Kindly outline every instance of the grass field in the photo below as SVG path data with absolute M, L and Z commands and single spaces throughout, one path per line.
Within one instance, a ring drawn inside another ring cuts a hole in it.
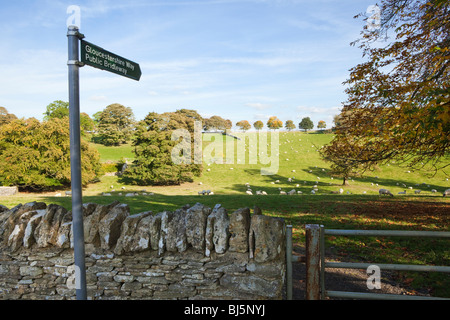
M 329 177 L 329 164 L 321 160 L 317 149 L 331 140 L 332 135 L 296 132 L 280 132 L 279 137 L 279 149 L 273 148 L 269 137 L 269 146 L 259 149 L 251 139 L 246 143 L 247 159 L 238 159 L 237 145 L 239 140 L 221 135 L 208 135 L 203 144 L 204 150 L 216 160 L 228 158 L 232 164 L 217 164 L 206 158 L 203 175 L 193 182 L 171 187 L 131 186 L 123 184 L 118 177 L 103 176 L 99 183 L 89 185 L 83 192 L 83 201 L 106 204 L 116 200 L 129 204 L 132 214 L 150 210 L 156 213 L 165 210 L 174 210 L 186 204 L 204 203 L 212 208 L 218 202 L 230 211 L 243 207 L 260 207 L 265 215 L 283 217 L 294 228 L 294 241 L 300 245 L 304 244 L 304 225 L 308 223 L 322 224 L 327 228 L 450 231 L 450 199 L 442 197 L 442 192 L 450 187 L 449 176 L 441 171 L 432 176 L 426 170 L 412 171 L 392 163 L 354 179 L 349 186 L 341 186 L 343 180 Z M 327 237 L 327 248 L 338 255 L 344 261 L 357 261 L 387 263 L 450 265 L 450 252 L 447 240 L 429 239 L 368 238 L 354 237 Z M 397 279 L 416 288 L 428 288 L 433 295 L 450 297 L 450 275 L 434 273 L 419 274 L 400 272 Z M 9 207 L 34 200 L 60 204 L 70 209 L 71 199 L 64 197 L 55 197 L 55 193 L 39 194 L 22 194 L 1 198 L 0 203 Z M 271 164 L 248 164 L 248 150 L 260 153 L 270 154 L 270 159 L 279 158 L 278 172 L 274 175 L 261 175 L 261 169 L 266 170 Z M 124 158 L 132 159 L 132 145 L 111 148 L 99 147 L 102 162 L 117 161 Z M 257 190 L 266 191 L 268 195 L 247 195 L 245 183 L 249 183 L 254 194 Z M 379 197 L 378 188 L 388 188 L 395 197 Z M 143 190 L 154 195 L 125 197 L 126 192 L 138 192 L 142 194 Z M 279 187 L 284 191 L 302 191 L 301 195 L 280 195 Z M 210 196 L 199 196 L 198 191 L 211 190 L 215 194 Z M 343 194 L 330 194 L 341 188 L 345 189 Z M 315 184 L 318 190 L 316 194 L 310 194 Z M 102 192 L 109 192 L 112 196 L 101 196 Z M 422 190 L 420 194 L 415 194 L 413 190 Z M 288 178 L 293 178 L 293 182 L 288 182 Z M 229 154 L 233 148 L 234 155 Z M 405 190 L 406 194 L 398 195 Z M 436 194 L 430 191 L 436 189 Z

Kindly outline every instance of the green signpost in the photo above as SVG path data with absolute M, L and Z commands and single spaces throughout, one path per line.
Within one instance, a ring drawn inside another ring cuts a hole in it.
M 81 40 L 81 62 L 87 65 L 117 74 L 126 77 L 139 81 L 141 74 L 141 70 L 139 64 L 119 56 L 93 44 L 83 40 Z

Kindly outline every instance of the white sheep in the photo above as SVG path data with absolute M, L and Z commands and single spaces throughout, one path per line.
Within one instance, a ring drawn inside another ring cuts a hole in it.
M 450 194 L 450 189 L 448 189 L 443 192 L 443 197 L 449 196 Z
M 295 191 L 297 190 L 293 189 L 286 194 L 291 195 L 293 195 L 297 192 Z
M 297 194 L 302 194 L 302 191 L 297 191 Z
M 262 190 L 262 195 L 267 195 L 267 192 L 263 191 Z
M 414 193 L 416 194 L 420 194 L 421 190 L 415 190 Z
M 438 191 L 436 189 L 432 189 L 431 191 L 432 193 L 436 193 Z
M 247 189 L 246 194 L 250 195 L 254 195 L 253 194 L 249 189 L 248 191 Z
M 385 189 L 379 189 L 379 194 L 382 195 L 388 195 L 392 197 L 393 197 L 393 195 L 389 190 Z
M 406 194 L 406 190 L 402 191 L 404 192 L 398 192 L 398 194 Z
M 286 195 L 288 194 L 284 191 L 280 191 L 280 195 Z

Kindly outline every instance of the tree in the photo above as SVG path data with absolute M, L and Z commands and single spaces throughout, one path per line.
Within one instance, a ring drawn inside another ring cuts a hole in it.
M 238 122 L 237 121 L 236 126 L 238 126 L 241 130 L 245 131 L 249 130 L 251 127 L 250 123 L 246 120 L 242 120 Z
M 260 130 L 264 127 L 264 125 L 262 121 L 258 120 L 259 121 L 256 121 L 253 125 L 255 129 L 259 131 Z
M 267 127 L 270 129 L 275 130 L 279 129 L 283 126 L 283 122 L 276 117 L 277 116 L 273 116 L 271 117 L 270 117 L 267 123 Z
M 1 185 L 8 186 L 15 185 L 22 189 L 33 190 L 50 190 L 63 187 L 70 187 L 71 178 L 70 161 L 70 146 L 69 119 L 66 117 L 62 119 L 56 118 L 41 122 L 35 119 L 18 119 L 0 127 L 0 179 Z M 84 186 L 97 178 L 101 168 L 99 155 L 97 151 L 89 147 L 88 143 L 82 140 L 81 149 L 82 182 Z
M 12 121 L 17 119 L 17 117 L 13 114 L 9 113 L 7 109 L 3 107 L 0 106 L 0 126 L 4 125 Z
M 320 129 L 325 129 L 326 127 L 326 122 L 322 120 L 321 119 L 318 123 L 317 128 Z
M 228 128 L 229 124 L 228 124 L 227 120 L 226 120 L 219 116 L 216 115 L 209 118 L 210 119 L 205 119 L 203 128 L 204 128 L 205 131 L 215 130 L 224 131 Z
M 107 146 L 117 146 L 130 140 L 134 129 L 135 120 L 131 108 L 116 103 L 108 106 L 100 113 L 98 128 L 98 134 L 99 142 Z
M 94 122 L 87 113 L 80 113 L 80 122 L 81 132 L 83 133 L 89 131 L 93 131 L 95 126 Z
M 314 125 L 312 121 L 309 117 L 304 117 L 299 124 L 299 129 L 301 129 L 305 130 L 306 133 L 308 129 L 309 130 L 310 130 L 314 128 Z
M 44 120 L 48 120 L 53 118 L 57 118 L 61 119 L 65 117 L 69 117 L 69 102 L 61 101 L 62 100 L 57 100 L 52 103 L 51 103 L 46 107 L 46 111 L 44 114 Z
M 450 78 L 449 70 L 450 62 L 450 45 L 448 29 L 450 31 L 450 2 L 440 0 L 387 0 L 382 3 L 380 29 L 372 31 L 365 28 L 362 32 L 362 37 L 352 44 L 359 44 L 367 61 L 351 69 L 350 78 L 344 83 L 349 86 L 346 91 L 348 98 L 341 113 L 335 137 L 327 148 L 334 151 L 337 156 L 330 161 L 338 162 L 343 156 L 351 157 L 353 164 L 363 170 L 372 169 L 378 164 L 383 164 L 395 159 L 397 163 L 402 163 L 412 168 L 421 168 L 428 163 L 437 170 L 450 164 L 440 160 L 447 155 L 450 144 Z M 379 42 L 387 40 L 388 31 L 395 33 L 395 39 L 381 47 Z M 350 154 L 344 155 L 351 150 Z
M 123 177 L 127 182 L 139 185 L 177 185 L 183 182 L 192 182 L 194 176 L 200 176 L 202 171 L 202 166 L 199 164 L 195 164 L 193 160 L 195 156 L 194 138 L 195 118 L 187 116 L 186 112 L 177 111 L 160 114 L 153 112 L 149 113 L 144 120 L 139 122 L 137 126 L 136 133 L 133 139 L 135 158 L 132 165 L 125 170 Z M 177 164 L 173 163 L 172 152 L 178 141 L 172 140 L 172 133 L 178 129 L 184 129 L 188 131 L 190 136 L 190 141 L 186 141 L 192 150 L 190 162 L 186 164 Z
M 291 120 L 287 120 L 285 124 L 285 128 L 289 131 L 294 130 L 296 127 L 293 121 Z

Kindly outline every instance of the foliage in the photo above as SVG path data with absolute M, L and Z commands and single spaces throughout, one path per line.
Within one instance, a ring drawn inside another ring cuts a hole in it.
M 289 131 L 294 130 L 296 127 L 293 121 L 291 120 L 287 120 L 285 124 L 285 128 Z
M 107 146 L 117 146 L 130 140 L 134 129 L 135 122 L 133 113 L 131 109 L 120 104 L 111 104 L 102 111 L 98 120 L 98 142 Z
M 135 158 L 133 165 L 129 166 L 124 173 L 123 178 L 131 183 L 139 185 L 169 185 L 180 184 L 181 182 L 192 181 L 194 176 L 200 176 L 202 168 L 200 164 L 194 164 L 195 151 L 194 144 L 194 138 L 195 118 L 187 116 L 185 112 L 176 111 L 160 114 L 152 112 L 148 114 L 146 118 L 138 124 L 135 136 L 133 139 Z M 172 153 L 173 149 L 180 141 L 176 140 L 172 140 L 172 133 L 178 129 L 182 129 L 187 130 L 191 139 L 188 143 L 190 150 L 194 150 L 191 154 L 189 163 L 174 164 L 172 158 Z
M 241 130 L 245 131 L 249 130 L 251 127 L 250 123 L 246 120 L 242 120 L 238 122 L 237 121 L 236 126 L 238 126 Z
M 62 101 L 60 100 L 56 100 L 48 105 L 46 108 L 46 112 L 44 114 L 44 120 L 49 120 L 53 118 L 57 118 L 61 119 L 65 117 L 69 117 L 69 102 Z
M 326 127 L 326 122 L 322 120 L 321 119 L 318 123 L 317 128 L 320 129 L 325 129 Z
M 80 116 L 80 125 L 82 134 L 85 132 L 89 131 L 93 131 L 95 126 L 94 122 L 87 113 L 81 113 Z
M 253 125 L 256 130 L 261 130 L 264 126 L 263 122 L 259 120 L 255 122 L 254 123 Z
M 0 178 L 1 184 L 7 186 L 16 185 L 22 188 L 37 190 L 43 190 L 70 186 L 71 175 L 70 164 L 70 143 L 69 122 L 67 117 L 63 119 L 53 118 L 42 123 L 35 119 L 22 119 L 13 121 L 0 128 Z M 82 182 L 84 186 L 95 179 L 100 170 L 99 155 L 97 151 L 90 148 L 86 142 L 82 141 L 81 148 Z
M 270 117 L 267 123 L 267 127 L 270 129 L 275 130 L 279 129 L 283 126 L 283 122 L 276 117 L 277 116 L 273 116 L 271 117 Z
M 229 129 L 227 120 L 226 120 L 219 116 L 216 115 L 204 120 L 203 130 L 207 131 L 214 130 L 224 131 L 227 129 Z
M 309 117 L 304 117 L 299 124 L 299 129 L 301 129 L 305 130 L 305 132 L 314 128 L 314 125 L 312 121 Z
M 359 44 L 367 61 L 351 69 L 350 78 L 346 81 L 348 98 L 341 113 L 335 139 L 325 152 L 329 156 L 329 160 L 337 164 L 345 158 L 351 159 L 355 168 L 359 166 L 361 170 L 374 169 L 376 165 L 387 163 L 393 159 L 398 163 L 402 162 L 414 169 L 421 168 L 428 163 L 432 165 L 436 171 L 449 165 L 447 161 L 441 161 L 447 156 L 450 143 L 450 78 L 449 70 L 450 62 L 450 2 L 440 0 L 384 0 L 381 8 L 382 16 L 380 29 L 373 31 L 364 30 L 361 38 L 353 43 Z M 387 40 L 388 32 L 395 33 L 395 39 L 380 46 L 382 40 Z
M 13 114 L 9 113 L 7 109 L 3 107 L 0 106 L 0 126 L 1 126 L 10 122 L 16 119 L 18 118 Z

